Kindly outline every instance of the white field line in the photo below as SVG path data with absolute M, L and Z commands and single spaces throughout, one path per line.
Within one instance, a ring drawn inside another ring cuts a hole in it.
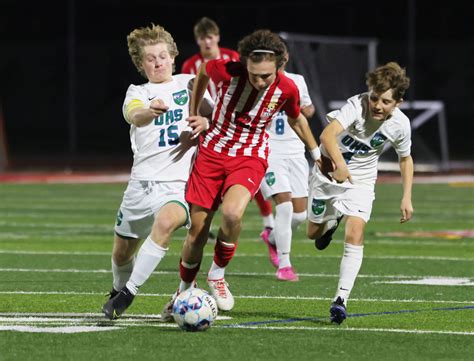
M 111 273 L 111 270 L 107 269 L 98 269 L 94 270 L 82 269 L 39 269 L 17 268 L 0 268 L 0 272 L 10 272 L 53 273 Z M 428 278 L 434 278 L 453 279 L 457 279 L 460 277 L 450 277 L 426 275 L 385 275 L 363 274 L 359 274 L 357 278 L 379 278 L 386 279 L 384 278 L 393 279 L 418 279 L 423 277 Z M 226 274 L 230 276 L 241 276 L 245 277 L 262 276 L 273 277 L 275 276 L 273 272 L 227 272 Z M 339 274 L 313 273 L 298 273 L 299 276 L 305 277 L 332 278 L 339 277 Z M 177 275 L 179 271 L 154 271 L 153 274 L 158 275 Z
M 295 327 L 263 326 L 247 326 L 244 325 L 240 326 L 235 326 L 235 328 L 244 329 L 281 331 L 282 330 L 309 331 L 327 331 L 350 332 L 354 331 L 363 332 L 378 332 L 399 333 L 422 334 L 432 334 L 461 335 L 474 336 L 474 332 L 452 331 L 428 330 L 423 330 L 397 329 L 375 328 L 366 328 L 332 327 L 301 327 L 293 326 Z M 228 328 L 230 327 L 216 326 L 214 327 L 221 328 Z
M 25 254 L 32 255 L 64 255 L 68 256 L 72 255 L 79 256 L 111 256 L 111 252 L 79 252 L 73 251 L 69 252 L 67 251 L 32 251 L 10 250 L 0 250 L 0 254 Z M 463 261 L 470 262 L 474 261 L 474 258 L 454 257 L 428 256 L 376 256 L 364 255 L 364 259 L 382 259 L 405 260 L 420 260 L 453 261 Z M 292 255 L 292 258 L 340 258 L 342 255 L 326 255 L 314 252 L 313 254 L 299 255 Z M 268 254 L 262 252 L 262 254 L 256 254 L 236 253 L 234 257 L 268 257 Z M 180 253 L 176 252 L 168 252 L 167 255 L 172 256 L 180 256 Z M 214 253 L 205 253 L 204 256 L 209 257 L 213 257 Z
M 422 303 L 445 304 L 463 304 L 474 305 L 474 300 L 467 300 L 463 301 L 457 300 L 438 300 L 416 299 L 383 299 L 361 298 L 351 298 L 351 302 L 376 302 L 399 303 Z M 0 295 L 76 295 L 99 296 L 104 296 L 104 293 L 96 292 L 73 292 L 65 291 L 67 292 L 55 291 L 0 291 Z M 257 295 L 234 295 L 234 298 L 243 299 L 261 299 L 284 300 L 298 300 L 321 301 L 332 301 L 334 298 L 326 297 L 293 296 L 279 296 Z M 139 293 L 141 297 L 170 297 L 172 294 Z M 5 315 L 5 313 L 0 313 L 0 315 Z
M 113 322 L 106 321 L 101 314 L 81 313 L 0 313 L 0 330 L 9 330 L 25 332 L 66 333 L 101 331 L 115 330 L 124 327 L 132 326 L 137 327 L 159 327 L 161 328 L 176 327 L 175 323 L 169 323 L 149 322 L 152 321 L 158 321 L 160 315 L 130 315 Z M 260 330 L 279 331 L 284 330 L 307 331 L 372 332 L 404 333 L 415 334 L 433 334 L 474 336 L 474 332 L 464 331 L 452 331 L 408 329 L 366 328 L 342 327 L 322 327 L 300 326 L 271 326 L 265 325 L 261 326 L 251 325 L 220 326 L 216 323 L 213 328 L 234 328 L 256 330 Z M 229 317 L 218 316 L 217 321 L 232 319 Z M 95 326 L 97 322 L 104 322 L 103 326 Z M 64 327 L 44 327 L 44 325 L 52 326 L 55 325 Z M 92 315 L 93 319 L 86 319 Z M 82 327 L 77 325 L 82 323 Z
M 34 326 L 12 325 L 0 325 L 0 331 L 12 331 L 32 333 L 47 333 L 64 334 L 68 334 L 90 332 L 99 332 L 119 330 L 122 328 L 113 326 L 108 327 L 96 326 L 77 326 L 55 327 L 38 327 Z

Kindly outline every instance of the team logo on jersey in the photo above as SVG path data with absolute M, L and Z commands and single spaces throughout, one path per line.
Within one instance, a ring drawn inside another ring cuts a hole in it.
M 116 223 L 117 226 L 120 226 L 122 224 L 123 218 L 123 214 L 120 209 L 117 214 Z
M 274 172 L 269 172 L 265 174 L 265 180 L 268 186 L 272 186 L 274 185 L 276 180 Z
M 272 116 L 275 111 L 275 109 L 277 106 L 277 102 L 271 102 L 266 105 L 267 106 L 263 109 L 262 116 L 264 118 L 268 118 Z
M 383 144 L 387 138 L 387 137 L 382 134 L 383 133 L 377 132 L 373 137 L 370 142 L 370 145 L 375 148 L 379 147 Z
M 172 94 L 174 102 L 178 105 L 183 105 L 187 103 L 188 99 L 188 95 L 187 90 L 182 90 L 178 92 Z
M 325 211 L 326 207 L 325 203 L 324 201 L 313 198 L 312 203 L 312 212 L 316 215 L 320 215 Z

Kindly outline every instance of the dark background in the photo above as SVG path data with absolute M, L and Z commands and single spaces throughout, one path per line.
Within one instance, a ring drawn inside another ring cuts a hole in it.
M 0 103 L 2 107 L 11 167 L 54 166 L 74 168 L 84 165 L 95 165 L 100 168 L 129 166 L 131 162 L 128 127 L 122 117 L 121 108 L 127 87 L 132 83 L 137 84 L 145 82 L 136 71 L 128 55 L 126 37 L 134 28 L 148 25 L 152 22 L 163 26 L 175 37 L 180 53 L 176 61 L 178 70 L 185 58 L 198 51 L 193 34 L 194 23 L 202 16 L 209 16 L 219 24 L 221 31 L 221 46 L 235 48 L 240 38 L 259 28 L 317 35 L 378 38 L 378 64 L 394 60 L 406 68 L 412 79 L 412 86 L 405 98 L 409 100 L 443 100 L 446 106 L 451 160 L 472 160 L 473 149 L 472 134 L 474 118 L 474 55 L 473 6 L 460 1 L 445 2 L 412 0 L 388 1 L 359 1 L 337 0 L 315 1 L 238 1 L 234 2 L 190 1 L 127 1 L 95 0 L 27 3 L 22 1 L 0 0 Z M 437 127 L 427 128 L 425 137 L 438 140 Z M 353 95 L 366 89 L 353 89 Z

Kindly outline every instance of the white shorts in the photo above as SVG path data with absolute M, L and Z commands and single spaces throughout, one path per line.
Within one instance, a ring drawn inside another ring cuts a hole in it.
M 370 218 L 373 202 L 375 198 L 375 194 L 373 190 L 356 186 L 349 188 L 336 184 L 325 181 L 325 177 L 318 171 L 312 171 L 310 179 L 310 187 L 308 201 L 308 220 L 314 223 L 320 224 L 332 220 L 337 219 L 340 215 L 355 216 L 361 218 L 367 223 Z
M 117 215 L 115 231 L 119 236 L 144 239 L 149 235 L 155 218 L 155 214 L 166 204 L 172 202 L 176 202 L 184 208 L 187 214 L 186 227 L 189 228 L 190 224 L 189 208 L 184 196 L 186 182 L 168 182 L 146 181 L 130 180 Z
M 300 198 L 308 196 L 308 186 L 309 168 L 308 161 L 304 158 L 298 158 L 294 159 L 268 159 L 268 167 L 264 178 L 262 179 L 261 188 L 260 188 L 265 199 L 269 198 L 276 194 L 288 192 L 292 192 L 292 198 Z

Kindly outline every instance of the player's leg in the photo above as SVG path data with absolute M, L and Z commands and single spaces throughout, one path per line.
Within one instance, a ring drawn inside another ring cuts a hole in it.
M 290 281 L 297 281 L 298 277 L 291 264 L 290 258 L 292 235 L 292 228 L 293 204 L 291 200 L 291 192 L 284 192 L 273 195 L 276 205 L 275 226 L 273 234 L 277 250 L 279 263 L 278 264 L 278 269 L 276 273 L 277 280 Z
M 236 249 L 241 229 L 241 222 L 246 208 L 251 199 L 251 195 L 247 188 L 239 184 L 235 184 L 228 189 L 225 193 L 221 207 L 222 219 L 221 226 L 218 231 L 213 260 L 211 267 L 208 273 L 208 284 L 212 294 L 216 300 L 219 308 L 224 311 L 228 311 L 232 309 L 234 305 L 234 299 L 225 280 L 225 269 L 230 261 L 233 257 Z
M 346 312 L 347 302 L 362 264 L 363 254 L 363 247 L 364 231 L 366 223 L 362 218 L 348 215 L 345 227 L 345 236 L 344 251 L 340 266 L 340 272 L 338 285 L 335 297 L 330 309 L 330 316 L 332 321 L 339 324 L 343 322 L 346 317 Z
M 263 228 L 264 226 L 263 232 L 267 231 L 267 232 L 271 231 L 274 227 L 275 223 L 273 212 L 272 205 L 270 201 L 265 199 L 263 195 L 261 190 L 259 189 L 255 195 L 255 200 L 259 209 L 263 222 Z
M 345 228 L 345 236 L 344 251 L 340 266 L 340 272 L 338 286 L 334 300 L 330 308 L 330 317 L 333 322 L 340 323 L 346 318 L 346 312 L 347 302 L 362 264 L 363 254 L 363 243 L 365 226 L 370 218 L 374 196 L 374 192 L 370 189 L 350 188 L 345 190 L 344 195 L 336 206 L 347 216 L 347 220 Z
M 142 185 L 140 182 L 131 180 L 129 183 L 126 190 L 117 215 L 116 223 L 114 227 L 115 233 L 111 264 L 112 262 L 113 287 L 110 293 L 111 298 L 115 296 L 125 285 L 131 274 L 134 266 L 135 254 L 141 239 L 146 238 L 150 231 L 153 221 L 153 212 L 147 211 L 146 203 L 149 197 L 146 192 L 147 186 Z
M 307 214 L 308 218 L 307 233 L 307 238 L 315 240 L 315 247 L 319 250 L 325 249 L 331 241 L 334 233 L 337 229 L 344 215 L 334 207 L 335 202 L 344 194 L 345 188 L 339 187 L 325 183 L 322 179 L 324 176 L 320 173 L 318 169 L 314 169 L 310 178 L 308 202 L 307 203 Z
M 112 265 L 113 282 L 113 286 L 110 294 L 110 298 L 114 297 L 125 285 L 129 279 L 133 269 L 135 261 L 135 253 L 140 241 L 138 238 L 120 236 L 119 234 L 115 233 L 114 238 L 114 242 L 111 261 Z
M 240 156 L 236 157 L 227 157 L 221 168 L 225 169 L 224 183 L 221 188 L 221 195 L 222 203 L 221 207 L 222 219 L 221 226 L 218 232 L 214 253 L 213 263 L 208 273 L 208 284 L 220 310 L 229 310 L 233 308 L 234 302 L 233 297 L 229 290 L 224 278 L 225 272 L 225 268 L 233 257 L 238 241 L 240 235 L 242 218 L 248 204 L 259 188 L 267 166 L 267 163 L 262 159 L 246 156 Z
M 156 215 L 151 232 L 140 248 L 136 260 L 132 273 L 125 287 L 122 288 L 118 294 L 104 305 L 103 311 L 108 319 L 114 319 L 119 317 L 131 304 L 139 289 L 151 275 L 166 254 L 171 236 L 174 231 L 186 223 L 188 219 L 188 213 L 186 204 L 172 201 L 163 205 Z
M 183 244 L 179 266 L 180 278 L 180 283 L 176 292 L 172 295 L 170 299 L 164 306 L 161 313 L 161 322 L 169 322 L 173 321 L 172 310 L 173 304 L 179 293 L 187 289 L 196 285 L 195 279 L 200 268 L 204 247 L 207 242 L 209 230 L 213 219 L 214 211 L 192 204 L 190 204 L 190 211 L 191 225 L 189 229 L 185 240 Z

